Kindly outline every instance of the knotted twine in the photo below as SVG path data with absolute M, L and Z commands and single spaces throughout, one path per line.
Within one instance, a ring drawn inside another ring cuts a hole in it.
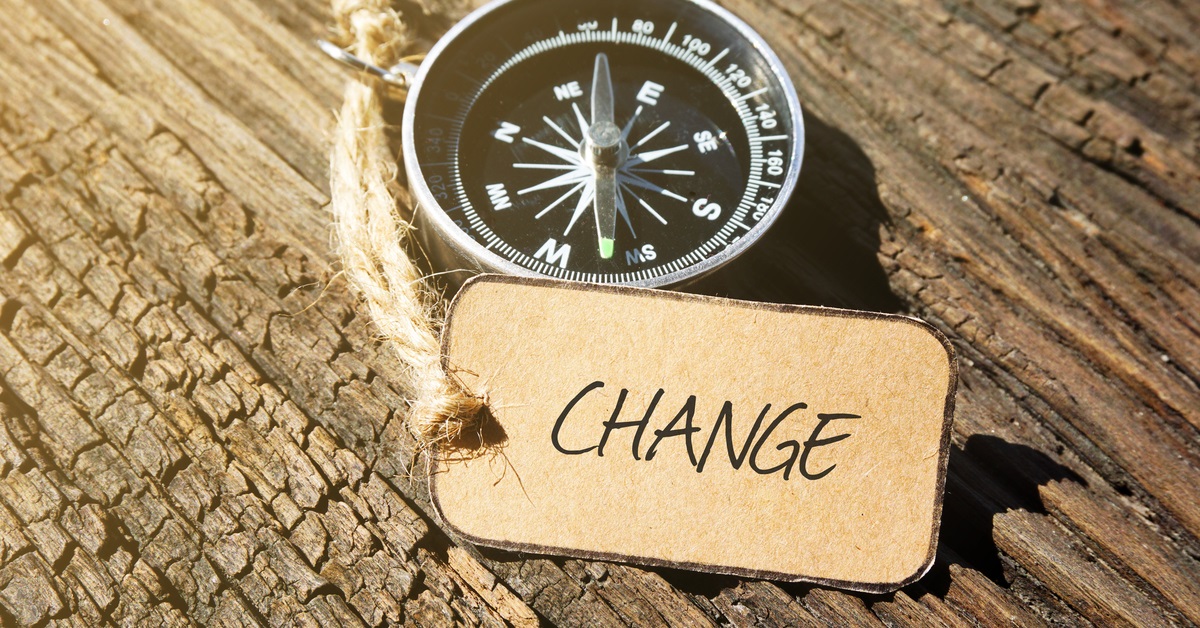
M 405 367 L 411 370 L 415 384 L 407 424 L 422 449 L 457 441 L 466 432 L 476 429 L 485 402 L 464 390 L 444 369 L 436 330 L 442 326 L 437 294 L 426 287 L 423 276 L 403 247 L 413 226 L 398 213 L 398 202 L 388 189 L 399 171 L 388 146 L 382 103 L 382 84 L 365 76 L 348 84 L 335 133 L 331 161 L 331 204 L 344 272 L 357 291 L 385 343 L 391 346 Z M 397 62 L 408 42 L 403 22 L 386 0 L 333 0 L 332 5 L 342 45 L 349 44 L 350 52 L 366 62 L 388 68 Z

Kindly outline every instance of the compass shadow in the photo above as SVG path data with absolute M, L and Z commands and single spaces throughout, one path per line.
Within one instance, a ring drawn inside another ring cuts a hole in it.
M 802 305 L 820 305 L 881 312 L 896 312 L 902 309 L 901 301 L 891 292 L 886 275 L 877 258 L 880 242 L 880 226 L 889 223 L 888 213 L 878 195 L 875 167 L 851 137 L 806 112 L 806 156 L 795 194 L 773 227 L 748 252 L 722 269 L 687 288 L 691 292 L 749 300 Z

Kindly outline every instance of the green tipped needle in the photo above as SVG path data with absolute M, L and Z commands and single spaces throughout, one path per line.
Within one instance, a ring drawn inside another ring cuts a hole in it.
M 600 53 L 596 58 L 593 86 L 592 111 L 592 124 L 585 135 L 595 184 L 594 206 L 601 259 L 612 259 L 614 254 L 619 196 L 617 172 L 624 159 L 622 152 L 624 148 L 621 129 L 615 124 L 613 87 L 607 55 Z

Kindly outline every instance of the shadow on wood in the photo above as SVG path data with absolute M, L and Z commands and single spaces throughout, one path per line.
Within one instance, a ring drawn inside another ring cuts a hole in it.
M 994 516 L 1017 508 L 1036 513 L 1046 513 L 1037 489 L 1051 481 L 1067 480 L 1087 484 L 1078 475 L 1035 449 L 986 435 L 976 435 L 969 438 L 965 449 L 952 449 L 946 498 L 944 505 L 937 561 L 928 575 L 912 587 L 911 597 L 919 598 L 923 590 L 944 599 L 951 583 L 949 565 L 956 564 L 979 571 L 1001 587 L 1007 587 L 999 551 L 992 537 Z M 724 590 L 738 586 L 741 580 L 731 577 L 717 576 L 659 568 L 659 573 L 676 588 L 691 594 L 714 598 Z M 815 586 L 802 584 L 779 584 L 781 588 L 801 599 Z M 894 595 L 855 595 L 869 601 L 889 601 Z
M 805 305 L 820 305 L 881 312 L 898 312 L 903 306 L 890 289 L 887 276 L 879 262 L 880 228 L 891 220 L 878 194 L 875 168 L 860 147 L 846 134 L 806 112 L 806 153 L 797 189 L 782 215 L 760 243 L 728 266 L 695 285 L 692 291 L 741 299 Z
M 942 520 L 938 559 L 931 573 L 923 581 L 924 587 L 940 597 L 944 595 L 950 584 L 949 565 L 957 564 L 979 571 L 1002 588 L 1010 584 L 1004 573 L 999 551 L 993 539 L 993 517 L 1016 508 L 1038 514 L 1046 513 L 1039 491 L 1040 487 L 1055 481 L 1067 480 L 1086 485 L 1084 479 L 1038 450 L 988 435 L 972 435 L 963 450 L 952 449 Z

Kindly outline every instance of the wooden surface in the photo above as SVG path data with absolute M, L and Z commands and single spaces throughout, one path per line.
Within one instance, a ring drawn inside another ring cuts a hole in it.
M 767 244 L 697 290 L 749 298 L 904 312 L 927 318 L 952 338 L 962 357 L 962 377 L 939 559 L 928 578 L 891 596 L 860 596 L 819 588 L 478 550 L 455 543 L 433 521 L 404 427 L 406 375 L 379 345 L 337 270 L 326 208 L 328 135 L 346 74 L 320 56 L 311 39 L 327 34 L 328 10 L 319 0 L 0 0 L 0 483 L 0 624 L 314 624 L 811 625 L 1193 624 L 1200 622 L 1200 171 L 1200 5 L 1184 0 L 961 0 L 726 2 L 776 45 L 796 80 L 808 113 L 809 151 L 799 193 Z M 436 38 L 467 6 L 401 4 L 427 40 Z

